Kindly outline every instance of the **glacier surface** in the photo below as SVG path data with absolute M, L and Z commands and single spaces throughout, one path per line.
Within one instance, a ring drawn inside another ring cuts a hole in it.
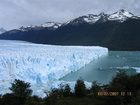
M 69 73 L 76 71 L 79 69 L 92 61 L 99 59 L 100 57 L 107 56 L 108 52 L 108 49 L 106 48 L 95 46 L 60 46 L 50 45 L 36 44 L 19 41 L 10 41 L 0 40 L 0 94 L 3 94 L 7 92 L 10 92 L 9 88 L 11 85 L 10 83 L 14 81 L 14 79 L 18 79 L 26 81 L 31 83 L 31 87 L 33 90 L 33 94 L 43 96 L 44 91 L 48 91 L 53 87 L 58 87 L 58 84 L 67 82 L 58 80 Z M 71 81 L 68 83 L 72 85 Z

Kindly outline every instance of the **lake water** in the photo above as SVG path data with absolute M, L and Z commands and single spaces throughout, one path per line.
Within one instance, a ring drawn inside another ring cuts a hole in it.
M 109 52 L 108 56 L 101 58 L 98 60 L 94 61 L 87 65 L 82 68 L 76 72 L 71 73 L 65 76 L 62 80 L 69 81 L 74 81 L 80 78 L 82 78 L 84 80 L 89 82 L 96 81 L 103 84 L 109 83 L 111 79 L 115 76 L 118 70 L 126 70 L 128 74 L 132 75 L 138 73 L 136 72 L 140 72 L 140 52 L 122 51 L 109 51 Z

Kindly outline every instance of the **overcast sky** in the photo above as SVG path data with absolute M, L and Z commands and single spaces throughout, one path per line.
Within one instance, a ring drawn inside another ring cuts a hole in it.
M 7 29 L 19 28 L 20 26 L 35 25 L 41 24 L 45 22 L 52 21 L 60 22 L 64 22 L 76 17 L 79 16 L 87 14 L 99 14 L 100 12 L 111 13 L 116 11 L 120 9 L 124 9 L 129 11 L 137 15 L 140 15 L 140 0 L 0 0 L 0 27 Z

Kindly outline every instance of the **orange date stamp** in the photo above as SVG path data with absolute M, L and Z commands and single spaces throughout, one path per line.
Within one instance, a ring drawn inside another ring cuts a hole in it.
M 98 92 L 97 95 L 100 96 L 132 96 L 132 92 Z

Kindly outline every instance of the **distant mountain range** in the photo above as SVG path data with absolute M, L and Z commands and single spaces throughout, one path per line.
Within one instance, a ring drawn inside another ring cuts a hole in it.
M 7 31 L 3 28 L 0 28 L 0 34 L 4 33 L 5 32 Z
M 111 50 L 134 50 L 132 51 L 140 50 L 140 17 L 136 16 L 129 12 L 122 9 L 112 14 L 109 14 L 101 13 L 97 15 L 90 14 L 78 17 L 65 23 L 48 22 L 44 24 L 36 26 L 21 27 L 21 28 L 8 31 L 0 35 L 0 39 L 13 40 L 20 40 L 32 42 L 37 43 L 49 44 L 64 45 L 80 45 L 97 46 L 101 46 L 109 48 Z

